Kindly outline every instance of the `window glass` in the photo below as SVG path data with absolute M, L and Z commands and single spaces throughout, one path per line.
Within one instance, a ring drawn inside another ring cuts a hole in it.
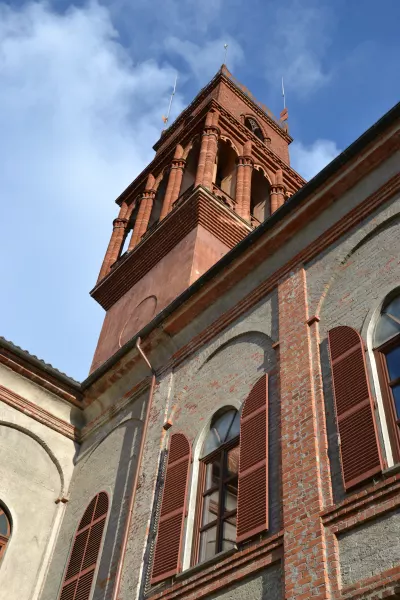
M 383 310 L 375 330 L 374 341 L 374 346 L 378 347 L 400 333 L 400 296 L 396 296 Z
M 237 477 L 235 479 L 228 483 L 225 488 L 225 498 L 224 507 L 225 513 L 227 513 L 237 509 L 238 482 Z
M 239 446 L 237 446 L 227 451 L 226 456 L 226 477 L 232 477 L 238 474 L 239 466 Z
M 223 444 L 239 435 L 240 427 L 240 414 L 234 409 L 230 409 L 216 417 L 212 423 L 208 434 L 203 446 L 202 453 L 202 457 L 209 455 Z
M 206 474 L 205 491 L 219 486 L 220 478 L 221 461 L 220 456 L 217 456 L 216 459 L 206 465 Z
M 0 534 L 4 536 L 8 536 L 9 535 L 9 531 L 8 520 L 4 512 L 0 512 Z
M 202 526 L 206 525 L 214 521 L 218 518 L 219 508 L 219 503 L 220 497 L 219 490 L 204 497 L 203 504 L 203 511 Z
M 398 385 L 393 387 L 392 390 L 395 406 L 397 415 L 397 419 L 400 419 L 400 384 Z
M 199 561 L 202 562 L 211 558 L 216 554 L 216 538 L 217 530 L 216 526 L 214 526 L 201 533 L 200 538 Z
M 386 359 L 389 376 L 390 382 L 400 377 L 400 346 L 398 346 L 386 353 Z
M 235 516 L 223 522 L 222 546 L 222 550 L 228 550 L 234 547 L 236 542 L 236 516 Z

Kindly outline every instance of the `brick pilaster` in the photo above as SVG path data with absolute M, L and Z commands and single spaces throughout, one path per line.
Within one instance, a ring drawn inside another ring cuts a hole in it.
M 118 217 L 113 222 L 113 230 L 103 263 L 98 278 L 98 282 L 105 277 L 108 273 L 112 264 L 114 263 L 122 245 L 125 231 L 128 221 L 126 218 L 128 211 L 128 206 L 124 201 L 120 209 Z
M 284 561 L 285 599 L 312 598 L 323 600 L 331 598 L 328 579 L 325 532 L 319 515 L 323 507 L 323 484 L 321 480 L 320 460 L 325 460 L 326 456 L 321 456 L 319 450 L 318 411 L 314 392 L 313 379 L 312 350 L 308 322 L 306 282 L 305 271 L 300 267 L 278 286 L 279 304 L 279 335 L 281 398 L 282 476 L 284 543 Z
M 137 217 L 134 226 L 128 250 L 131 251 L 140 241 L 147 229 L 150 218 L 154 200 L 156 193 L 154 189 L 155 181 L 154 176 L 150 174 L 147 181 L 145 190 L 140 200 L 140 205 Z
M 203 132 L 201 143 L 200 153 L 195 182 L 195 187 L 202 185 L 208 189 L 212 189 L 212 183 L 215 161 L 217 154 L 218 146 L 219 130 L 217 126 L 219 114 L 215 112 L 208 112 L 206 119 L 205 128 Z
M 283 177 L 282 170 L 278 169 L 275 174 L 275 181 L 271 188 L 271 214 L 276 211 L 279 207 L 283 205 L 285 200 L 285 188 L 283 184 Z

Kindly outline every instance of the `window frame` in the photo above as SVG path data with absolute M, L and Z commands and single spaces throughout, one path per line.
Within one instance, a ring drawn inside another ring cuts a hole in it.
M 220 446 L 203 458 L 199 459 L 199 469 L 195 516 L 194 523 L 194 530 L 192 548 L 191 565 L 192 567 L 200 563 L 199 558 L 201 533 L 216 526 L 216 546 L 217 550 L 212 558 L 213 558 L 222 551 L 222 541 L 223 523 L 233 516 L 237 516 L 237 508 L 231 511 L 225 513 L 223 509 L 224 503 L 224 494 L 227 484 L 239 476 L 239 469 L 236 476 L 226 477 L 226 457 L 228 452 L 235 447 L 240 447 L 240 435 L 238 435 Z M 215 491 L 218 491 L 218 516 L 212 521 L 203 526 L 201 523 L 203 517 L 204 499 Z M 211 463 L 220 454 L 221 475 L 219 485 L 205 489 L 207 465 Z M 205 562 L 209 559 L 207 559 L 201 562 Z
M 391 387 L 400 383 L 400 378 L 391 381 L 387 367 L 386 354 L 400 345 L 400 333 L 399 333 L 373 350 L 377 366 L 379 380 L 382 396 L 384 408 L 388 429 L 389 437 L 392 449 L 393 458 L 395 463 L 400 462 L 400 418 L 397 417 L 394 400 Z
M 4 507 L 0 505 L 0 514 L 4 514 L 5 517 L 7 521 L 8 529 L 8 534 L 6 535 L 0 534 L 0 564 L 3 558 L 9 541 L 11 536 L 12 531 L 11 522 L 8 514 Z

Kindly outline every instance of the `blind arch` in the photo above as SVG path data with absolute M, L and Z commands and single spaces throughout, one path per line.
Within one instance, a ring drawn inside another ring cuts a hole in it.
M 90 502 L 81 519 L 75 534 L 73 543 L 64 577 L 59 600 L 89 600 L 97 564 L 105 526 L 109 505 L 109 500 L 107 492 L 100 492 Z

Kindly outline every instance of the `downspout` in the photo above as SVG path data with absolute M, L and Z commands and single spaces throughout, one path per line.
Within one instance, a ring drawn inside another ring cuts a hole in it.
M 112 600 L 118 600 L 120 588 L 122 573 L 128 541 L 130 528 L 131 527 L 133 511 L 136 495 L 137 484 L 142 461 L 145 442 L 147 434 L 148 425 L 153 398 L 156 379 L 155 371 L 140 346 L 141 340 L 139 336 L 136 341 L 136 347 L 142 357 L 152 373 L 152 377 L 148 401 L 147 405 L 140 446 L 137 465 L 130 494 L 129 503 L 124 532 L 120 555 L 117 567 L 113 592 L 112 596 Z

